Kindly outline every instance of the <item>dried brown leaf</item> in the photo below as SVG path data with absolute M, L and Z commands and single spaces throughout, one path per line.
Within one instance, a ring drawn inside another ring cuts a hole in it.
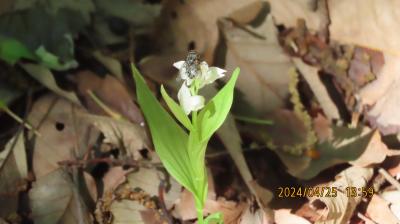
M 396 224 L 400 221 L 393 213 L 390 209 L 389 206 L 389 202 L 384 200 L 383 198 L 378 195 L 374 195 L 370 201 L 367 208 L 366 213 L 371 219 L 378 223 L 392 224 Z

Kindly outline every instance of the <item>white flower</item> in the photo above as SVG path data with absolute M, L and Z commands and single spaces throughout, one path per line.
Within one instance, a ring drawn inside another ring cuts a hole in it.
M 190 114 L 190 112 L 195 111 L 197 111 L 204 107 L 204 101 L 205 101 L 203 96 L 197 95 L 192 96 L 190 89 L 184 84 L 183 83 L 179 91 L 178 92 L 178 99 L 180 103 L 180 104 L 184 111 L 186 115 Z
M 193 64 L 189 65 L 187 61 L 178 61 L 172 65 L 178 69 L 180 77 L 184 82 L 181 87 L 178 93 L 178 97 L 180 104 L 184 111 L 188 115 L 193 111 L 197 111 L 204 107 L 204 97 L 200 95 L 197 95 L 198 90 L 202 88 L 206 85 L 213 83 L 217 79 L 222 78 L 225 74 L 226 70 L 215 67 L 209 67 L 207 63 L 204 61 L 198 64 Z M 196 82 L 196 86 L 191 85 Z
M 190 86 L 195 78 L 199 81 L 199 88 L 205 87 L 204 86 L 212 83 L 217 79 L 224 77 L 226 70 L 218 68 L 219 67 L 209 67 L 207 63 L 204 61 L 199 64 L 200 70 L 197 75 L 193 77 L 189 77 L 187 66 L 188 66 L 185 61 L 179 61 L 173 64 L 177 69 L 179 69 L 180 78 L 185 81 L 186 85 Z
M 200 66 L 201 74 L 199 78 L 200 80 L 199 84 L 199 88 L 205 87 L 204 86 L 212 83 L 216 80 L 225 76 L 225 74 L 226 70 L 218 68 L 219 67 L 209 67 L 207 63 L 204 61 L 200 63 Z

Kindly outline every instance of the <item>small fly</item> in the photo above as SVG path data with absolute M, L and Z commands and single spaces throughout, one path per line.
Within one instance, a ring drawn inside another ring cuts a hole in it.
M 190 79 L 191 79 L 195 78 L 200 71 L 200 59 L 196 51 L 192 50 L 190 50 L 186 58 L 185 65 L 187 74 Z

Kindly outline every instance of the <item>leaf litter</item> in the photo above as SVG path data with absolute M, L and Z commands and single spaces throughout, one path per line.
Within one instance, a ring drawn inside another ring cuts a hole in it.
M 34 91 L 35 95 L 28 100 L 28 110 L 22 113 L 15 106 L 22 98 L 20 93 L 2 103 L 2 107 L 18 111 L 38 132 L 13 131 L 0 152 L 0 204 L 9 206 L 0 206 L 0 222 L 12 223 L 16 220 L 32 220 L 38 223 L 92 223 L 95 218 L 98 223 L 193 223 L 196 216 L 191 195 L 163 171 L 139 107 L 135 103 L 134 85 L 128 75 L 128 60 L 138 64 L 155 94 L 159 96 L 158 88 L 161 83 L 173 90 L 177 88 L 172 62 L 182 58 L 188 50 L 194 49 L 209 63 L 231 70 L 238 65 L 242 71 L 236 90 L 234 108 L 227 121 L 212 140 L 206 157 L 209 162 L 210 196 L 206 206 L 207 214 L 222 211 L 226 223 L 282 223 L 399 223 L 398 189 L 399 143 L 387 141 L 398 136 L 397 95 L 398 51 L 396 30 L 397 3 L 371 0 L 365 1 L 247 1 L 166 1 L 160 4 L 148 1 L 117 1 L 111 4 L 106 1 L 67 1 L 51 2 L 39 0 L 30 2 L 19 0 L 12 7 L 6 6 L 0 17 L 0 37 L 15 38 L 20 48 L 15 54 L 1 53 L 0 58 L 24 72 L 49 90 Z M 276 186 L 341 188 L 336 197 L 279 198 Z M 368 188 L 373 186 L 375 191 L 372 197 L 348 197 L 345 187 Z M 45 27 L 23 27 L 18 20 L 48 24 L 46 32 L 39 31 Z M 383 177 L 376 170 L 387 169 L 394 178 Z M 6 50 L 10 43 L 0 38 L 0 50 Z M 248 122 L 258 120 L 272 120 L 272 125 Z M 215 92 L 219 84 L 204 90 L 205 94 Z M 4 113 L 0 113 L 0 122 L 9 125 Z M 271 166 L 272 171 L 258 170 L 253 167 Z M 48 38 L 48 30 L 54 30 L 54 38 Z M 44 16 L 40 19 L 34 16 L 42 10 Z M 59 18 L 48 22 L 42 19 Z M 11 18 L 8 26 L 4 18 Z M 10 31 L 10 24 L 16 28 Z

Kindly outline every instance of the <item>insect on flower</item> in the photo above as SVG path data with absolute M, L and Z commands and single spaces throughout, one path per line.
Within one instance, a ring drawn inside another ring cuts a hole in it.
M 184 65 L 186 68 L 187 76 L 191 79 L 195 78 L 199 73 L 200 71 L 200 62 L 198 54 L 194 50 L 190 50 L 188 54 Z

